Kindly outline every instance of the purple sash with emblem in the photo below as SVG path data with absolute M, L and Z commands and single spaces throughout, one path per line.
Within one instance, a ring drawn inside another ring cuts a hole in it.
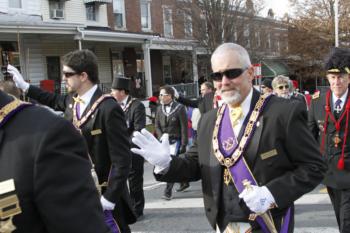
M 219 128 L 218 135 L 219 149 L 225 158 L 230 158 L 237 148 L 242 146 L 240 145 L 238 146 L 237 140 L 232 127 L 229 113 L 229 109 L 226 105 L 223 115 Z M 258 185 L 244 158 L 242 154 L 238 159 L 232 166 L 228 167 L 235 186 L 238 192 L 241 193 L 245 188 L 243 181 L 248 180 L 251 185 Z M 284 218 L 283 224 L 281 227 L 280 233 L 287 233 L 291 217 L 291 208 L 288 208 Z M 271 233 L 268 227 L 262 217 L 258 215 L 255 219 L 260 226 L 264 233 Z M 243 154 L 251 139 L 254 134 L 256 127 L 256 122 L 254 122 L 252 130 L 245 143 L 244 147 L 240 148 Z M 264 105 L 260 108 L 259 114 L 262 112 Z

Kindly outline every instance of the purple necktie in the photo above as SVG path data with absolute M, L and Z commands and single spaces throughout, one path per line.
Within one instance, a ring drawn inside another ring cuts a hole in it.
M 341 106 L 342 100 L 341 99 L 337 99 L 335 103 L 335 107 L 334 110 L 335 110 L 337 114 L 339 114 L 341 110 Z
M 76 104 L 76 114 L 78 119 L 80 119 L 80 104 L 78 101 Z

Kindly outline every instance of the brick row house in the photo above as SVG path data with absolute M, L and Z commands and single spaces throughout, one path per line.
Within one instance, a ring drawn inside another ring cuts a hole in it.
M 208 59 L 206 49 L 201 46 L 196 39 L 195 21 L 192 24 L 192 15 L 178 8 L 176 4 L 179 1 L 192 2 L 188 0 L 33 0 L 29 1 L 21 0 L 0 0 L 0 48 L 4 63 L 4 56 L 8 56 L 10 62 L 20 68 L 25 78 L 35 85 L 40 85 L 41 80 L 54 80 L 56 84 L 56 90 L 59 91 L 61 76 L 61 56 L 74 49 L 89 49 L 95 52 L 99 61 L 99 76 L 103 87 L 108 91 L 112 78 L 118 75 L 124 75 L 133 79 L 141 80 L 140 96 L 151 96 L 161 85 L 168 84 L 174 85 L 191 95 L 196 95 L 198 77 L 205 77 L 211 72 L 207 62 L 200 62 Z M 288 46 L 282 43 L 286 34 L 285 26 L 276 20 L 260 17 L 256 17 L 244 30 L 237 30 L 232 40 L 246 46 L 254 55 L 254 62 L 261 62 L 262 58 L 280 58 Z M 276 65 L 273 61 L 266 70 L 276 70 Z

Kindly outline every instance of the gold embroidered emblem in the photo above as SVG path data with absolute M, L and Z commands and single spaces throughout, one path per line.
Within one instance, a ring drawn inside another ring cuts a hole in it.
M 228 186 L 231 180 L 231 175 L 229 170 L 228 169 L 227 167 L 226 169 L 225 167 L 223 176 L 224 182 L 226 185 L 227 186 Z
M 341 138 L 340 138 L 338 133 L 337 132 L 333 138 L 333 140 L 335 148 L 338 148 L 338 144 L 342 141 Z
M 225 150 L 227 151 L 231 150 L 234 146 L 235 142 L 233 137 L 229 137 L 227 140 L 223 141 L 222 145 Z
M 19 205 L 19 201 L 17 195 L 15 194 L 15 190 L 14 179 L 9 179 L 11 180 L 7 180 L 0 183 L 0 194 L 2 197 L 0 200 L 0 232 L 3 233 L 9 233 L 13 232 L 16 228 L 12 222 L 13 216 L 17 215 L 21 213 L 21 209 Z

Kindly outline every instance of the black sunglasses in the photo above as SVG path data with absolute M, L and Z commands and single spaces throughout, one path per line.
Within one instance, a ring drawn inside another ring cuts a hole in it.
M 64 75 L 67 79 L 68 78 L 72 76 L 78 74 L 75 72 L 63 72 L 63 77 Z
M 236 69 L 229 69 L 222 72 L 215 72 L 210 74 L 210 79 L 216 81 L 221 81 L 224 75 L 229 79 L 231 80 L 236 78 L 240 76 L 247 68 L 243 69 L 239 68 L 234 68 Z
M 280 89 L 278 90 L 289 89 L 289 85 L 281 85 L 276 88 Z

